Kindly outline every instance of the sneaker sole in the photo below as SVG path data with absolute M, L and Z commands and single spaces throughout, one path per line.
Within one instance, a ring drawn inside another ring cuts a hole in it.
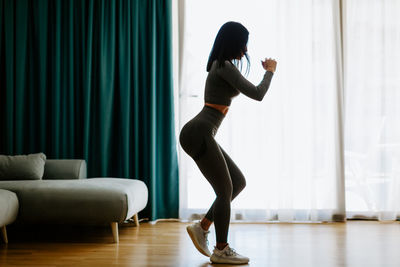
M 190 226 L 187 226 L 186 228 L 190 238 L 191 238 L 192 241 L 197 250 L 201 253 L 207 257 L 209 257 L 212 255 L 206 254 L 208 253 L 204 251 L 198 243 L 196 239 L 194 234 L 193 233 L 190 228 Z
M 248 262 L 250 261 L 237 262 L 239 261 L 231 261 L 224 259 L 213 259 L 213 257 L 211 257 L 210 260 L 212 263 L 223 264 L 241 265 L 242 265 L 250 263 Z

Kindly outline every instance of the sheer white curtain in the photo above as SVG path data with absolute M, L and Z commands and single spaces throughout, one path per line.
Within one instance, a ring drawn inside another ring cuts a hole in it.
M 216 137 L 218 141 L 231 156 L 247 178 L 247 187 L 232 203 L 232 219 L 256 221 L 320 221 L 341 220 L 345 219 L 345 203 L 342 122 L 342 53 L 340 9 L 340 2 L 335 0 L 306 1 L 276 0 L 232 1 L 212 0 L 194 1 L 186 0 L 184 7 L 185 21 L 183 35 L 180 87 L 179 91 L 180 105 L 179 129 L 200 111 L 204 103 L 203 99 L 207 59 L 217 32 L 222 24 L 230 20 L 241 22 L 250 32 L 248 50 L 252 65 L 248 79 L 257 85 L 264 73 L 259 61 L 265 57 L 277 58 L 278 67 L 273 79 L 270 90 L 262 102 L 258 102 L 241 95 L 234 99 L 230 109 Z M 182 219 L 194 218 L 208 209 L 215 197 L 214 192 L 189 156 L 179 147 L 180 157 L 180 215 Z
M 387 220 L 392 220 L 399 216 L 400 206 L 400 22 L 399 18 L 400 10 L 400 1 L 394 0 L 379 1 L 375 0 L 348 0 L 346 6 L 345 27 L 346 31 L 345 76 L 345 106 L 346 116 L 345 120 L 346 190 L 346 204 L 349 217 L 369 217 Z

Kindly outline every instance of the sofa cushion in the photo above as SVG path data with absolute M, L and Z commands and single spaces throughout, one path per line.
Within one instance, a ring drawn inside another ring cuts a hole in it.
M 4 155 L 0 155 L 0 180 L 39 180 L 43 178 L 44 169 L 46 158 L 45 154 L 41 153 L 36 154 L 22 155 L 10 156 Z
M 68 159 L 63 159 L 51 160 L 47 159 L 45 165 L 43 177 L 42 179 L 45 180 L 56 179 L 54 180 L 73 179 L 85 179 L 87 176 L 87 169 L 85 160 Z

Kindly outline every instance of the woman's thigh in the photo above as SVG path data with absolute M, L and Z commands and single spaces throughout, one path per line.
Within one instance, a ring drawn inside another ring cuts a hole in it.
M 209 137 L 204 138 L 204 151 L 201 156 L 195 161 L 200 170 L 205 177 L 213 188 L 217 196 L 224 196 L 230 199 L 232 195 L 232 182 L 230 172 L 226 161 L 222 151 L 220 147 L 213 137 L 209 136 Z

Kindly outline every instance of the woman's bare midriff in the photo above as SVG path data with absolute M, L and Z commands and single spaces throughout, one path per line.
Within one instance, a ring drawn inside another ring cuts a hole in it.
M 230 106 L 215 104 L 209 103 L 205 103 L 206 106 L 209 106 L 213 108 L 218 110 L 219 111 L 224 115 L 226 115 L 228 111 L 229 107 Z

